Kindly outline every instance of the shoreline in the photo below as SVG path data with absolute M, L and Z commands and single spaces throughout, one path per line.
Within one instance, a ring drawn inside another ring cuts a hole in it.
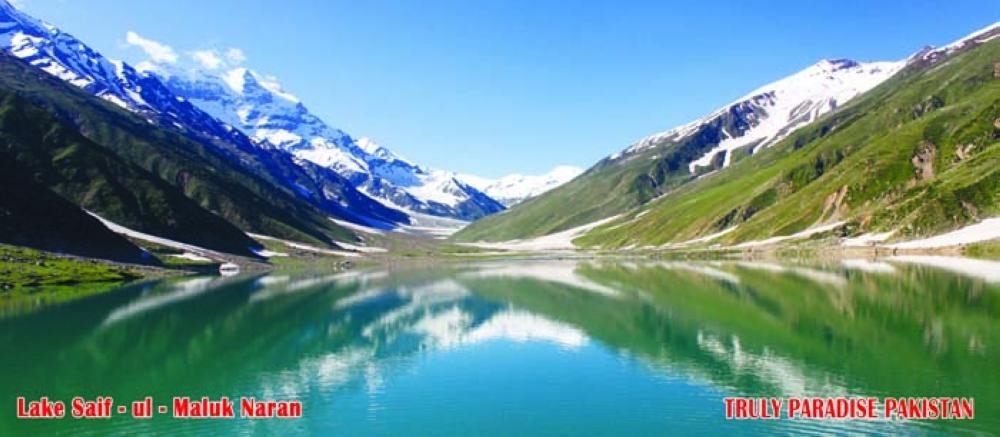
M 266 272 L 347 270 L 371 268 L 391 269 L 485 261 L 599 260 L 636 260 L 651 259 L 697 260 L 812 259 L 817 260 L 878 259 L 909 256 L 942 256 L 984 260 L 1000 260 L 1000 240 L 989 240 L 983 243 L 970 245 L 966 244 L 931 248 L 904 248 L 879 245 L 847 246 L 828 240 L 749 247 L 696 247 L 653 249 L 602 250 L 598 249 L 522 250 L 471 250 L 453 251 L 454 247 L 472 248 L 442 242 L 430 245 L 418 254 L 392 250 L 376 253 L 359 253 L 356 258 L 296 253 L 261 261 L 233 255 L 226 256 L 224 261 L 238 265 L 240 275 Z M 0 257 L 0 271 L 8 272 L 6 281 L 0 281 L 0 293 L 15 290 L 28 291 L 50 287 L 79 287 L 103 284 L 118 284 L 189 275 L 219 275 L 219 263 L 165 264 L 161 266 L 124 263 L 106 260 L 53 253 L 0 243 L 0 251 L 26 253 L 32 256 L 11 261 L 11 256 Z M 44 267 L 47 260 L 67 263 L 66 271 L 60 271 L 58 267 L 47 276 L 42 272 L 34 273 L 34 263 Z M 69 269 L 82 267 L 88 271 L 95 269 L 106 274 L 96 277 L 68 277 Z M 21 276 L 12 278 L 9 272 L 20 267 L 28 272 L 19 272 Z

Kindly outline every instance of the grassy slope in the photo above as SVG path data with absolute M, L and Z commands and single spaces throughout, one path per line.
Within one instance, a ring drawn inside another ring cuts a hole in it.
M 509 210 L 477 221 L 456 234 L 454 238 L 459 241 L 499 241 L 544 235 L 582 225 L 628 211 L 694 179 L 687 165 L 702 156 L 724 139 L 731 132 L 743 132 L 751 126 L 753 116 L 759 116 L 760 110 L 743 107 L 737 110 L 728 110 L 715 114 L 687 135 L 664 135 L 639 148 L 604 159 L 579 177 L 536 198 L 515 206 Z M 700 169 L 699 174 L 721 168 L 721 154 L 708 167 Z M 734 162 L 745 158 L 746 152 L 737 152 L 733 157 Z
M 87 214 L 77 206 L 35 181 L 4 153 L 0 153 L 0 242 L 58 252 L 132 263 L 157 263 L 140 249 L 121 236 L 109 230 L 95 218 Z
M 588 223 L 636 206 L 640 204 L 640 197 L 636 195 L 637 187 L 630 182 L 641 169 L 630 166 L 607 165 L 595 167 L 572 181 L 535 198 L 527 200 L 511 209 L 480 219 L 457 233 L 454 238 L 459 241 L 500 241 L 548 234 Z
M 45 305 L 61 303 L 113 290 L 125 283 L 147 277 L 167 275 L 168 272 L 148 269 L 135 266 L 116 265 L 90 259 L 71 258 L 31 249 L 0 244 L 0 318 L 26 313 Z
M 12 246 L 0 245 L 0 288 L 9 290 L 18 288 L 57 285 L 66 285 L 95 282 L 120 282 L 140 278 L 141 275 L 127 268 L 88 260 L 61 257 L 36 250 Z
M 738 162 L 726 170 L 682 187 L 644 207 L 647 213 L 636 219 L 639 212 L 600 228 L 577 240 L 578 244 L 614 247 L 682 241 L 738 225 L 735 231 L 717 240 L 726 243 L 794 233 L 816 224 L 844 220 L 850 222 L 845 232 L 853 234 L 900 228 L 899 236 L 932 234 L 1000 212 L 1000 143 L 996 121 L 1000 119 L 1000 79 L 994 76 L 993 62 L 1000 61 L 1000 41 L 992 41 L 927 69 L 914 68 L 904 72 L 839 111 L 799 131 L 769 150 Z M 921 180 L 912 159 L 922 151 L 935 149 L 933 157 L 934 176 Z M 838 203 L 838 191 L 844 194 Z
M 123 225 L 149 233 L 225 252 L 252 256 L 248 248 L 257 245 L 254 241 L 222 218 L 204 209 L 173 187 L 146 171 L 123 160 L 107 149 L 88 140 L 73 129 L 17 95 L 0 90 L 0 157 L 24 172 L 26 184 L 37 183 L 47 187 L 84 208 Z M 42 215 L 52 212 L 38 211 Z
M 231 161 L 219 151 L 176 133 L 163 130 L 151 125 L 139 117 L 81 91 L 8 55 L 0 57 L 0 87 L 21 95 L 42 108 L 77 127 L 78 131 L 92 141 L 105 147 L 128 162 L 135 164 L 173 186 L 204 208 L 222 217 L 242 229 L 310 243 L 325 243 L 331 239 L 354 240 L 354 234 L 328 220 L 325 214 L 268 180 Z
M 692 134 L 683 138 L 667 137 L 650 146 L 615 159 L 606 158 L 577 178 L 542 195 L 517 205 L 509 210 L 479 220 L 458 232 L 453 238 L 458 241 L 499 241 L 544 235 L 583 225 L 624 212 L 643 204 L 693 179 L 687 165 L 721 141 L 721 132 L 737 130 L 736 124 L 746 122 L 734 114 L 725 114 L 702 126 Z M 721 164 L 714 161 L 713 167 Z
M 973 257 L 993 259 L 1000 259 L 1000 239 L 971 244 L 966 248 L 965 255 Z

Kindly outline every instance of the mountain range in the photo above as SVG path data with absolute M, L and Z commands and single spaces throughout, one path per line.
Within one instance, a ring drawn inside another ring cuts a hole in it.
M 468 221 L 501 211 L 506 207 L 455 173 L 422 167 L 365 138 L 354 138 L 313 115 L 295 96 L 281 88 L 276 79 L 242 68 L 211 72 L 205 69 L 183 70 L 143 61 L 139 70 L 124 62 L 108 59 L 70 34 L 23 13 L 6 1 L 0 1 L 0 47 L 13 56 L 3 56 L 3 89 L 26 99 L 15 101 L 17 107 L 30 107 L 40 121 L 78 132 L 80 141 L 111 149 L 108 159 L 121 158 L 123 167 L 168 183 L 169 198 L 190 198 L 206 216 L 201 230 L 197 218 L 179 219 L 181 212 L 158 209 L 142 203 L 139 194 L 118 192 L 113 207 L 92 204 L 92 197 L 76 198 L 50 185 L 54 195 L 66 197 L 87 211 L 142 232 L 196 244 L 214 250 L 247 255 L 258 245 L 242 231 L 312 243 L 357 242 L 357 235 L 339 224 L 352 223 L 379 229 L 420 229 L 428 223 L 453 230 Z M 33 68 L 131 114 L 115 111 L 40 76 L 29 74 Z M 554 185 L 555 178 L 529 179 L 530 187 L 507 187 L 531 195 Z M 69 171 L 64 162 L 46 169 L 28 166 L 22 175 L 39 182 L 46 170 Z M 214 233 L 210 225 L 218 215 L 231 229 Z M 25 138 L 22 144 L 46 143 L 44 137 Z M 131 203 L 139 207 L 128 214 L 119 206 Z M 131 179 L 130 175 L 113 172 L 105 177 Z
M 172 68 L 150 62 L 139 63 L 139 70 L 124 62 L 108 59 L 71 35 L 19 11 L 4 1 L 0 6 L 0 44 L 13 55 L 77 87 L 139 115 L 161 128 L 179 131 L 202 142 L 224 150 L 234 159 L 270 176 L 317 207 L 351 222 L 388 229 L 410 223 L 410 212 L 469 221 L 503 210 L 504 206 L 461 179 L 455 173 L 424 167 L 402 158 L 368 138 L 354 138 L 311 113 L 298 98 L 283 89 L 276 79 L 245 68 L 218 71 Z
M 879 235 L 879 241 L 926 236 L 976 222 L 997 213 L 998 169 L 995 163 L 1000 127 L 997 99 L 1000 94 L 1000 22 L 939 49 L 926 48 L 901 61 L 864 63 L 845 59 L 824 60 L 789 77 L 769 84 L 698 120 L 643 139 L 597 163 L 575 180 L 497 215 L 480 220 L 456 234 L 458 241 L 501 241 L 524 240 L 557 233 L 573 237 L 576 245 L 604 247 L 671 247 L 714 244 L 765 244 L 818 234 L 843 236 Z
M 458 235 L 464 239 L 506 240 L 532 237 L 565 230 L 614 215 L 640 205 L 702 175 L 721 169 L 781 140 L 795 130 L 812 122 L 880 83 L 898 71 L 903 65 L 898 62 L 861 63 L 844 59 L 821 61 L 795 74 L 762 87 L 706 116 L 681 126 L 640 139 L 625 149 L 609 156 L 596 164 L 581 177 L 515 209 L 472 226 Z M 557 209 L 564 212 L 558 216 L 550 214 Z
M 357 191 L 348 181 L 335 172 L 318 170 L 294 161 L 292 157 L 258 146 L 245 134 L 211 116 L 182 97 L 175 95 L 155 77 L 139 72 L 126 63 L 107 59 L 71 35 L 22 13 L 6 2 L 0 2 L 0 46 L 31 65 L 89 93 L 135 114 L 154 126 L 183 136 L 223 155 L 234 164 L 241 166 L 324 212 L 346 220 L 386 226 L 407 221 L 405 214 L 383 206 Z
M 555 167 L 547 173 L 540 175 L 532 175 L 512 174 L 496 179 L 485 178 L 466 174 L 458 175 L 458 179 L 476 188 L 505 205 L 506 207 L 510 207 L 548 191 L 568 182 L 582 173 L 583 169 L 572 166 L 562 165 Z
M 538 177 L 516 174 L 494 179 L 426 167 L 402 157 L 368 137 L 354 137 L 322 120 L 274 78 L 248 68 L 190 68 L 147 61 L 134 66 L 107 58 L 77 39 L 0 1 L 0 154 L 5 170 L 0 208 L 0 242 L 128 262 L 157 263 L 143 248 L 109 230 L 122 228 L 219 252 L 263 259 L 266 252 L 257 240 L 274 238 L 346 250 L 364 250 L 367 232 L 400 231 L 441 237 L 459 229 L 452 241 L 491 244 L 513 242 L 535 248 L 558 240 L 560 248 L 582 247 L 608 249 L 719 246 L 745 248 L 816 236 L 883 242 L 934 235 L 987 219 L 1000 213 L 1000 60 L 1000 22 L 941 48 L 924 48 L 904 60 L 881 62 L 827 59 L 759 88 L 692 122 L 647 136 L 585 169 L 561 165 Z M 45 211 L 60 211 L 60 218 L 45 216 Z M 89 230 L 74 236 L 73 228 Z
M 355 139 L 341 130 L 330 126 L 309 111 L 298 98 L 283 89 L 275 80 L 245 68 L 237 68 L 217 73 L 200 70 L 187 70 L 151 65 L 150 73 L 158 77 L 173 93 L 190 101 L 220 120 L 245 132 L 261 147 L 286 151 L 297 158 L 335 171 L 364 193 L 396 209 L 465 220 L 474 220 L 504 209 L 502 205 L 478 190 L 460 181 L 450 172 L 422 167 L 402 158 L 368 138 Z

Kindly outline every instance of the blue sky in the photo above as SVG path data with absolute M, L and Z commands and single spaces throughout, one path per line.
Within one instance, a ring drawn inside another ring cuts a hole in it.
M 420 164 L 490 177 L 516 172 L 538 174 L 560 163 L 586 167 L 641 137 L 692 120 L 761 85 L 797 71 L 823 58 L 896 61 L 927 45 L 943 45 L 1000 19 L 1000 1 L 735 1 L 611 2 L 527 0 L 402 1 L 104 0 L 18 0 L 22 9 L 71 33 L 110 57 L 138 63 L 147 56 L 125 42 L 129 31 L 168 46 L 181 58 L 198 49 L 241 49 L 247 67 L 274 76 L 321 118 L 355 136 L 368 136 Z

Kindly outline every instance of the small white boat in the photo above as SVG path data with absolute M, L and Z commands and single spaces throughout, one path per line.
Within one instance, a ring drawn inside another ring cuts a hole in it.
M 225 276 L 230 276 L 238 274 L 240 271 L 240 266 L 234 263 L 227 262 L 219 265 L 219 271 L 220 275 Z

